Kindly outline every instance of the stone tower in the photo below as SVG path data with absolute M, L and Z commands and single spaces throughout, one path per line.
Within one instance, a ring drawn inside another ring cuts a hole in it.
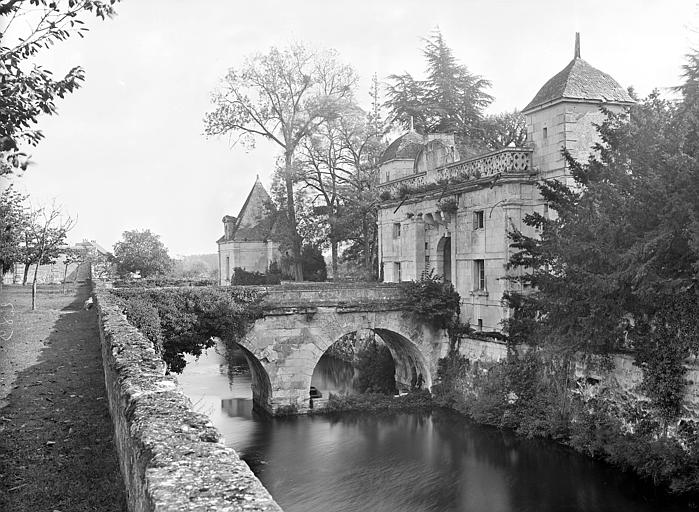
M 594 144 L 599 140 L 595 124 L 600 124 L 605 116 L 600 107 L 616 112 L 622 112 L 635 102 L 626 91 L 611 76 L 593 67 L 580 57 L 580 38 L 577 32 L 573 60 L 561 71 L 544 84 L 532 100 L 522 111 L 526 118 L 527 130 L 527 139 L 533 150 L 533 167 L 539 170 L 541 178 L 548 179 L 555 178 L 564 179 L 568 177 L 565 160 L 561 151 L 566 148 L 578 161 L 585 161 L 590 155 Z

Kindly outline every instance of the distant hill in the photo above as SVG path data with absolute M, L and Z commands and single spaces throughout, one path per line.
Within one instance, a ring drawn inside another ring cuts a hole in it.
M 186 255 L 185 256 L 179 255 L 175 258 L 175 265 L 173 269 L 173 275 L 191 278 L 216 278 L 218 274 L 218 254 L 212 254 Z

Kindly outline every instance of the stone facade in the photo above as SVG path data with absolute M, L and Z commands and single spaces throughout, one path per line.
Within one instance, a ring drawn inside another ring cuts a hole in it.
M 450 281 L 461 296 L 461 319 L 481 331 L 499 331 L 510 312 L 502 303 L 503 295 L 513 284 L 506 280 L 506 265 L 511 255 L 508 233 L 515 229 L 530 235 L 536 234 L 523 223 L 524 216 L 533 212 L 548 216 L 548 210 L 537 189 L 537 182 L 544 179 L 571 180 L 562 151 L 567 150 L 579 161 L 587 160 L 599 138 L 594 124 L 600 124 L 605 116 L 600 107 L 623 113 L 634 101 L 613 79 L 581 60 L 577 44 L 576 53 L 570 64 L 545 84 L 523 111 L 527 128 L 527 146 L 523 148 L 507 148 L 467 159 L 460 159 L 452 137 L 408 133 L 390 145 L 380 161 L 380 190 L 382 201 L 378 213 L 381 271 L 385 282 L 395 282 L 419 279 L 423 271 L 432 271 Z
M 281 216 L 274 208 L 270 197 L 258 178 L 239 213 L 238 217 L 228 216 L 223 216 L 224 234 L 217 242 L 219 259 L 219 285 L 230 285 L 234 270 L 237 266 L 249 272 L 256 272 L 265 273 L 273 262 L 279 263 L 281 256 L 279 249 Z

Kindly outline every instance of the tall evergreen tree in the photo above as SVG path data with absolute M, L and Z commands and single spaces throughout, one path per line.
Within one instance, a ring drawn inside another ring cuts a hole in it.
M 435 30 L 425 41 L 423 52 L 427 66 L 425 80 L 417 80 L 408 73 L 389 76 L 387 108 L 390 120 L 406 128 L 413 126 L 419 133 L 454 133 L 463 146 L 483 146 L 483 132 L 480 125 L 483 119 L 483 111 L 494 99 L 486 92 L 491 83 L 482 77 L 470 72 L 466 66 L 459 63 L 439 30 Z

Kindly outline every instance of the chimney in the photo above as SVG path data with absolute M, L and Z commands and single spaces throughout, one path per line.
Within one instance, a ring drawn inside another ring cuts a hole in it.
M 224 239 L 232 239 L 235 231 L 236 217 L 227 215 L 222 218 L 224 226 Z

